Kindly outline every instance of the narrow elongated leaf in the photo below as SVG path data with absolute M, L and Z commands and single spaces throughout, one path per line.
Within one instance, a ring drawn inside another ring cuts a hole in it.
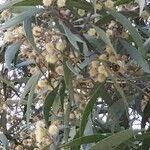
M 121 44 L 123 45 L 125 49 L 132 59 L 134 59 L 139 66 L 142 67 L 145 72 L 150 73 L 150 67 L 146 60 L 142 57 L 141 52 L 140 54 L 138 50 L 137 52 L 137 49 L 130 44 L 123 40 L 120 40 Z
M 78 138 L 75 139 L 69 142 L 64 145 L 60 146 L 61 148 L 64 147 L 73 147 L 83 145 L 81 144 L 93 143 L 97 142 L 109 136 L 107 135 L 103 135 L 99 134 L 101 135 L 91 135 L 85 136 Z
M 25 11 L 17 16 L 14 17 L 10 19 L 6 22 L 5 22 L 3 26 L 0 27 L 0 29 L 6 29 L 19 24 L 20 23 L 22 23 L 22 21 L 35 15 L 43 12 L 43 9 L 39 8 L 36 8 L 32 9 Z
M 100 141 L 94 146 L 93 146 L 92 150 L 107 150 L 112 149 L 112 148 L 117 146 L 126 141 L 138 133 L 139 132 L 129 129 L 127 130 L 125 130 L 114 134 Z
M 115 11 L 116 10 L 112 10 L 108 9 L 108 11 L 110 14 L 111 15 L 116 18 L 118 22 L 124 26 L 124 28 L 126 28 L 130 33 L 130 34 L 134 40 L 136 44 L 138 47 L 139 53 L 143 55 L 141 56 L 145 56 L 145 52 L 142 39 L 141 35 L 140 35 L 136 29 L 136 28 L 133 27 L 131 22 L 126 17 L 120 13 Z
M 115 6 L 116 6 L 128 3 L 132 1 L 133 0 L 117 0 L 115 4 Z
M 78 35 L 73 34 L 67 26 L 62 22 L 61 23 L 61 24 L 63 27 L 65 34 L 69 41 L 75 49 L 82 53 L 81 48 L 80 50 L 79 46 L 77 42 L 79 42 L 83 44 L 83 50 L 85 54 L 88 52 L 88 49 L 86 44 L 82 39 L 78 37 Z
M 24 0 L 13 0 L 11 1 L 7 1 L 4 3 L 0 5 L 0 11 L 2 11 L 13 6 L 13 5 L 22 1 Z
M 23 0 L 23 1 L 16 4 L 14 5 L 17 6 L 33 6 L 42 5 L 43 3 L 43 1 L 41 0 Z
M 71 89 L 70 88 L 72 85 L 72 73 L 69 68 L 68 68 L 66 64 L 66 60 L 64 60 L 63 67 L 64 74 L 64 78 L 67 89 Z
M 40 51 L 40 49 L 38 49 L 34 41 L 34 38 L 32 32 L 32 23 L 31 18 L 28 18 L 24 20 L 23 25 L 23 26 L 25 33 L 27 39 L 31 45 L 33 49 L 39 53 Z
M 9 150 L 9 143 L 7 138 L 3 132 L 0 132 L 0 141 L 2 146 L 7 150 Z
M 112 44 L 109 38 L 105 32 L 101 29 L 98 27 L 94 25 L 93 26 L 101 38 L 106 44 L 107 45 L 112 48 L 113 51 L 116 55 L 116 53 L 115 49 L 114 49 Z
M 26 94 L 28 94 L 33 84 L 37 82 L 42 75 L 42 74 L 43 73 L 39 72 L 36 74 L 31 76 L 31 77 L 28 81 L 25 87 L 23 94 L 21 96 L 21 101 L 25 98 Z
M 7 66 L 10 71 L 11 67 L 11 64 L 15 56 L 21 45 L 21 43 L 14 43 L 9 46 L 8 47 L 5 52 L 5 61 Z
M 65 95 L 66 86 L 64 81 L 62 81 L 62 86 L 59 91 L 60 99 L 62 109 L 63 107 Z
M 100 95 L 104 93 L 101 92 L 103 92 L 104 86 L 103 84 L 100 84 L 94 92 L 94 93 L 91 98 L 86 107 L 82 116 L 81 124 L 80 125 L 79 132 L 80 136 L 82 136 L 84 132 L 86 125 L 88 121 L 89 114 L 90 114 L 92 110 L 94 105 L 98 98 L 98 97 L 102 96 Z
M 31 111 L 31 108 L 33 100 L 34 93 L 36 82 L 34 82 L 30 90 L 30 92 L 28 98 L 27 105 L 26 118 L 27 123 L 29 123 Z
M 72 6 L 73 6 L 79 9 L 90 10 L 92 10 L 93 9 L 90 3 L 86 1 L 76 0 L 67 0 L 66 3 L 67 6 L 72 8 Z
M 57 86 L 54 90 L 47 94 L 46 98 L 45 99 L 43 109 L 43 113 L 46 124 L 47 126 L 49 123 L 49 117 L 50 115 L 49 114 L 54 101 L 55 100 L 58 89 L 59 86 Z
M 23 13 L 23 12 L 28 10 L 35 9 L 35 6 L 12 6 L 11 11 L 13 13 L 18 14 Z
M 144 81 L 150 81 L 150 75 L 146 75 L 142 76 L 134 78 L 129 78 L 129 80 Z
M 79 75 L 79 73 L 77 69 L 73 67 L 71 63 L 68 61 L 66 63 L 67 66 L 73 74 L 78 75 Z
M 125 110 L 124 107 L 125 109 L 124 104 L 121 100 L 117 100 L 119 101 L 113 103 L 108 109 L 108 118 L 107 116 L 108 123 L 108 125 L 110 120 L 111 124 L 112 122 L 114 126 L 116 123 L 119 123 L 119 120 L 123 113 L 124 113 Z
M 26 60 L 22 62 L 15 65 L 15 67 L 19 67 L 18 68 L 23 66 L 27 66 L 35 63 L 31 60 Z

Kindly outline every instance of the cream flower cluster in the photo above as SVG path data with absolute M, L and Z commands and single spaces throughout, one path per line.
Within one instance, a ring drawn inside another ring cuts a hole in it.
M 66 0 L 57 0 L 57 6 L 60 7 L 64 7 L 66 3 Z M 55 0 L 43 0 L 44 7 L 45 6 L 51 6 L 54 1 Z
M 25 34 L 24 35 L 23 27 L 21 26 L 18 27 L 12 30 L 7 30 L 4 34 L 4 41 L 7 42 L 15 42 L 15 41 L 23 39 Z

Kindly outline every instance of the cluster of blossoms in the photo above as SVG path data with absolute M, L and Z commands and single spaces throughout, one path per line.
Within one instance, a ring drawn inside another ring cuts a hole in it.
M 4 33 L 4 38 L 5 42 L 17 42 L 23 40 L 24 40 L 25 35 L 23 29 L 23 27 L 22 26 L 18 26 L 20 27 L 16 27 L 15 29 L 6 30 L 8 31 Z
M 90 68 L 89 69 L 89 73 L 92 79 L 94 79 L 94 81 L 104 82 L 107 78 L 109 75 L 107 68 L 104 64 L 103 62 L 106 62 L 108 65 L 109 69 L 110 69 L 112 74 L 114 74 L 114 73 L 120 76 L 127 76 L 129 77 L 131 75 L 135 76 L 139 76 L 143 74 L 144 73 L 142 69 L 139 68 L 136 64 L 132 63 L 129 57 L 125 55 L 116 54 L 116 56 L 113 52 L 112 49 L 108 46 L 107 46 L 105 51 L 106 51 L 105 53 L 100 55 L 99 58 L 91 62 Z
M 45 6 L 50 6 L 54 3 L 52 2 L 55 2 L 55 0 L 43 0 L 44 7 Z M 66 0 L 57 0 L 57 6 L 60 7 L 64 7 L 66 2 Z

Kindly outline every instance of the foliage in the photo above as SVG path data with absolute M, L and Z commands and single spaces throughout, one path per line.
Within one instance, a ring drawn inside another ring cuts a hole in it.
M 87 150 L 106 150 L 113 149 L 118 150 L 139 149 L 148 150 L 150 147 L 150 128 L 149 124 L 150 110 L 150 52 L 149 7 L 149 3 L 143 0 L 139 0 L 135 2 L 132 0 L 39 0 L 8 0 L 0 6 L 1 13 L 0 18 L 0 27 L 3 44 L 1 45 L 0 56 L 0 115 L 0 141 L 2 149 L 17 150 L 67 149 L 74 150 L 82 149 Z

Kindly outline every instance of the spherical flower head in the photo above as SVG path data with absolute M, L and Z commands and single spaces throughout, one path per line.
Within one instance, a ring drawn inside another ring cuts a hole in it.
M 39 127 L 45 128 L 45 123 L 42 121 L 40 120 L 36 122 L 36 128 L 40 128 Z M 42 80 L 41 79 L 41 81 L 42 81 Z
M 46 129 L 41 127 L 37 127 L 39 128 L 36 128 L 35 133 L 36 141 L 40 143 L 42 142 L 44 137 L 46 134 Z
M 41 88 L 45 88 L 47 84 L 47 81 L 45 80 L 39 80 L 38 82 L 38 86 Z M 41 124 L 42 126 L 42 121 L 38 121 L 37 124 Z M 44 124 L 43 123 L 43 125 L 44 125 Z
M 96 68 L 91 68 L 89 71 L 89 73 L 91 77 L 95 77 L 97 74 L 98 73 Z
M 103 54 L 99 56 L 99 59 L 102 60 L 106 61 L 107 59 L 107 55 L 105 54 Z
M 14 40 L 14 36 L 12 32 L 10 31 L 8 31 L 4 33 L 4 38 L 5 42 L 13 42 Z
M 98 73 L 97 81 L 101 83 L 105 81 L 107 77 L 103 74 L 101 72 L 99 75 Z
M 46 55 L 46 61 L 51 64 L 55 64 L 58 60 L 58 58 L 54 55 Z
M 22 145 L 18 145 L 15 149 L 16 150 L 23 150 L 24 149 Z
M 48 52 L 52 53 L 54 49 L 54 45 L 51 41 L 50 43 L 46 43 L 45 47 L 47 52 Z
M 57 51 L 58 50 L 63 51 L 66 47 L 66 43 L 62 41 L 58 41 L 56 44 Z
M 106 33 L 108 36 L 112 36 L 113 35 L 113 31 L 111 29 L 107 29 L 106 32 Z
M 78 13 L 82 18 L 85 14 L 85 10 L 81 9 L 78 9 Z
M 101 64 L 98 68 L 98 73 L 101 74 L 105 75 L 105 77 L 108 77 L 108 74 L 104 66 L 102 65 Z
M 114 6 L 114 2 L 112 0 L 108 0 L 103 4 L 108 8 L 112 8 Z
M 49 130 L 48 130 L 50 135 L 55 137 L 56 136 L 57 136 L 59 132 L 59 128 L 54 124 L 52 124 L 49 126 Z
M 41 143 L 43 139 L 43 138 L 46 134 L 46 132 L 45 125 L 43 121 L 37 121 L 36 126 L 35 132 L 36 140 L 37 142 Z
M 42 28 L 37 26 L 33 27 L 32 31 L 34 36 L 38 36 L 39 37 L 40 36 L 42 32 Z
M 66 2 L 66 0 L 57 0 L 57 6 L 60 7 L 64 7 Z
M 53 0 L 43 0 L 44 7 L 45 6 L 50 6 L 52 4 Z
M 0 16 L 1 16 L 1 18 L 5 20 L 6 19 L 10 17 L 11 15 L 10 11 L 7 9 L 3 11 Z
M 98 3 L 97 2 L 95 8 L 96 6 L 96 10 L 101 10 L 102 9 L 102 5 Z
M 96 30 L 94 28 L 90 28 L 88 31 L 88 34 L 91 36 L 95 36 L 96 34 Z
M 16 34 L 18 38 L 22 38 L 24 35 L 23 27 L 21 26 L 15 29 L 15 34 Z
M 114 55 L 110 55 L 109 57 L 109 61 L 112 63 L 117 63 L 117 60 L 115 56 Z
M 95 60 L 91 62 L 91 64 L 92 68 L 98 68 L 99 64 L 99 61 Z
M 55 70 L 58 75 L 63 75 L 63 66 L 58 66 L 58 68 L 57 66 Z

